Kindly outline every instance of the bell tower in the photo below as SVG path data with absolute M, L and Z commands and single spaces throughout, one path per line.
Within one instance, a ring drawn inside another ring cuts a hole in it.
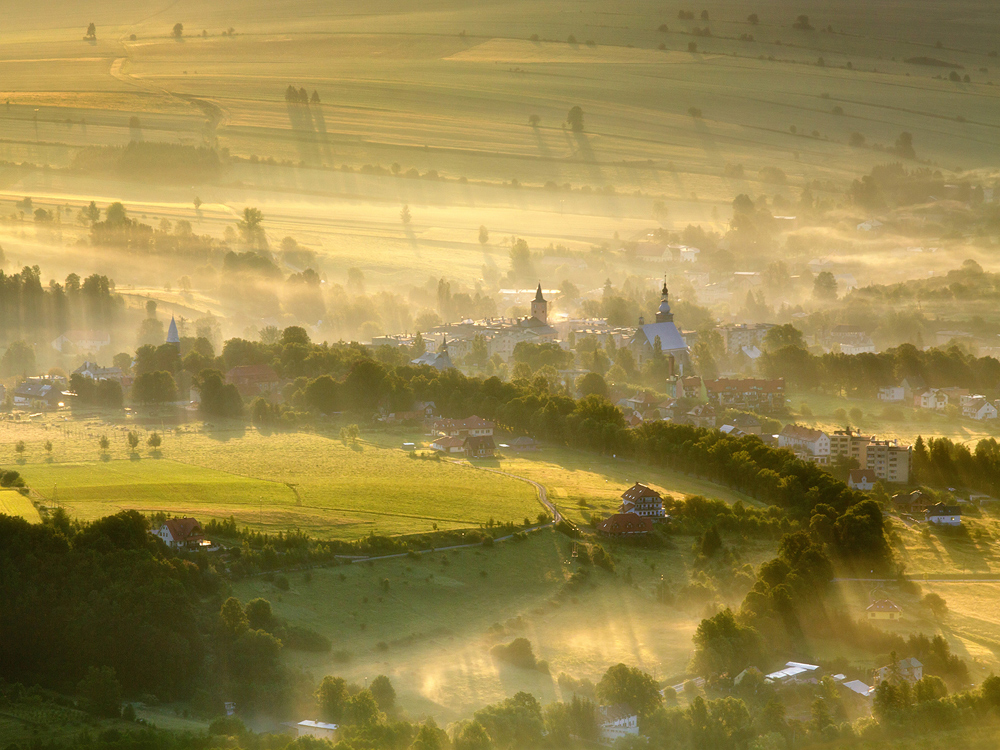
M 531 303 L 531 315 L 544 324 L 547 324 L 547 301 L 544 299 L 540 283 L 539 282 L 535 297 Z

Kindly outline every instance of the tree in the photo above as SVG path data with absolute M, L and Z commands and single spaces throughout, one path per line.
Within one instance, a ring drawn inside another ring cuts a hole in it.
M 200 411 L 204 414 L 212 416 L 232 418 L 239 417 L 243 412 L 243 402 L 238 389 L 235 384 L 225 382 L 221 372 L 214 369 L 203 369 L 195 379 L 194 385 L 199 391 L 201 395 Z
M 329 676 L 324 677 L 315 694 L 321 716 L 325 722 L 341 723 L 345 717 L 345 713 L 350 697 L 346 681 L 342 678 Z
M 120 716 L 121 700 L 121 686 L 118 680 L 114 669 L 108 666 L 89 668 L 86 676 L 78 685 L 82 708 L 93 715 L 106 718 L 116 718 Z
M 426 344 L 419 330 L 415 335 L 410 352 L 411 358 L 418 358 L 426 352 Z
M 711 618 L 702 620 L 698 627 L 694 636 L 695 651 L 691 667 L 697 673 L 705 676 L 722 672 L 736 674 L 759 659 L 762 653 L 762 643 L 760 635 L 754 628 L 738 623 L 731 610 L 726 609 Z
M 789 347 L 805 349 L 805 344 L 804 337 L 801 331 L 796 328 L 791 324 L 785 324 L 769 329 L 765 335 L 763 340 L 764 350 L 774 352 Z
M 567 124 L 569 124 L 573 132 L 583 132 L 584 128 L 584 114 L 582 108 L 578 106 L 574 106 L 569 110 L 567 118 Z
M 145 372 L 137 376 L 133 384 L 132 393 L 133 401 L 140 404 L 159 404 L 174 401 L 177 395 L 176 383 L 171 373 L 159 369 L 159 371 Z
M 237 222 L 237 227 L 242 237 L 243 243 L 250 247 L 259 248 L 267 247 L 262 227 L 263 217 L 262 211 L 254 207 L 245 207 L 242 214 L 242 218 Z
M 178 22 L 173 27 L 172 33 L 175 38 L 179 39 L 183 36 L 183 32 L 184 28 L 182 23 Z
M 129 431 L 127 437 L 127 442 L 130 448 L 130 450 L 134 453 L 139 444 L 139 438 L 137 434 L 133 431 Z
M 234 641 L 245 633 L 250 624 L 243 606 L 235 596 L 231 596 L 223 602 L 219 612 L 219 627 L 224 637 L 230 640 Z
M 16 375 L 33 375 L 37 370 L 34 348 L 23 340 L 18 340 L 11 343 L 0 360 L 0 377 L 10 377 Z
M 389 678 L 384 675 L 379 675 L 371 682 L 370 690 L 380 710 L 387 713 L 391 713 L 395 710 L 396 693 Z
M 480 244 L 485 246 L 489 241 L 489 233 L 485 225 L 481 225 L 479 229 L 478 239 Z
M 147 446 L 155 450 L 159 448 L 162 444 L 162 438 L 158 433 L 154 431 L 147 440 Z
M 314 90 L 312 94 L 310 99 L 311 103 L 315 104 L 319 104 L 320 102 L 320 98 L 317 90 Z
M 913 135 L 908 132 L 902 132 L 896 141 L 895 146 L 896 153 L 903 158 L 916 159 L 915 151 L 913 145 Z
M 94 22 L 90 22 L 87 29 L 86 33 L 85 38 L 91 40 L 96 40 L 96 26 Z
M 529 116 L 528 120 L 531 127 L 536 128 L 539 126 L 541 120 L 540 116 L 536 114 L 533 114 Z
M 799 30 L 803 30 L 810 31 L 815 29 L 810 23 L 808 15 L 799 15 L 796 20 L 793 24 L 793 28 Z
M 454 733 L 454 750 L 490 750 L 493 746 L 491 739 L 485 728 L 476 720 L 462 724 Z M 996 691 L 997 696 L 996 705 L 1000 708 L 1000 678 L 991 678 L 997 680 L 997 687 Z
M 927 594 L 922 598 L 921 603 L 923 606 L 930 610 L 935 619 L 942 620 L 946 617 L 949 611 L 945 600 L 938 594 L 932 592 Z
M 433 717 L 429 717 L 418 731 L 415 740 L 411 746 L 411 750 L 445 750 L 448 746 L 448 741 L 447 734 L 438 727 Z
M 608 387 L 604 378 L 596 372 L 590 372 L 581 376 L 577 379 L 575 385 L 580 398 L 591 395 L 596 395 L 602 398 L 607 398 L 608 394 Z
M 411 221 L 411 213 L 408 205 L 404 205 L 401 210 L 400 215 L 400 219 L 404 225 L 409 225 Z
M 814 280 L 813 295 L 817 300 L 826 301 L 833 301 L 837 299 L 837 281 L 831 271 L 821 271 Z
M 43 447 L 47 454 L 51 455 L 53 448 L 53 444 L 51 440 L 46 440 Z
M 274 626 L 274 618 L 272 608 L 270 602 L 263 598 L 256 598 L 247 603 L 245 610 L 247 626 L 252 629 L 269 630 Z
M 596 687 L 596 695 L 603 704 L 611 704 L 624 703 L 641 715 L 647 715 L 660 705 L 662 700 L 657 683 L 652 676 L 636 668 L 620 663 L 608 669 Z
M 99 445 L 102 452 L 106 452 L 110 446 L 110 441 L 107 435 L 102 435 L 99 440 Z
M 747 22 L 752 25 L 759 25 L 759 17 L 757 13 L 753 13 L 748 16 Z
M 22 440 L 18 440 L 15 445 L 15 450 L 18 454 L 19 458 L 22 457 L 26 450 L 26 443 Z

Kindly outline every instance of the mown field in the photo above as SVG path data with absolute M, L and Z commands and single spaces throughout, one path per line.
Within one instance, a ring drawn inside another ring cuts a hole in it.
M 23 518 L 31 523 L 37 523 L 41 520 L 38 511 L 29 498 L 13 490 L 0 491 L 0 514 Z

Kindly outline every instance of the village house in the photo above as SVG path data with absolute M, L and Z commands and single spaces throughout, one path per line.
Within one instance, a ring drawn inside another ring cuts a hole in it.
M 203 529 L 195 518 L 181 518 L 169 519 L 157 529 L 149 532 L 160 539 L 171 548 L 203 548 L 211 546 L 211 542 L 204 538 Z
M 715 409 L 709 404 L 698 404 L 686 413 L 683 419 L 683 423 L 692 425 L 701 428 L 715 428 L 717 417 Z
M 636 411 L 643 412 L 656 407 L 661 400 L 654 394 L 648 391 L 642 391 L 625 400 L 626 406 Z
M 432 424 L 433 431 L 447 436 L 463 438 L 473 436 L 473 437 L 492 436 L 494 431 L 494 423 L 474 415 L 464 419 L 436 419 Z
M 465 447 L 465 438 L 447 436 L 443 435 L 431 442 L 431 448 L 436 451 L 447 454 L 460 454 L 464 453 Z
M 436 351 L 427 351 L 410 362 L 414 365 L 426 365 L 440 371 L 445 371 L 455 368 L 450 358 L 448 347 L 447 337 L 444 336 L 441 344 Z
M 892 496 L 891 500 L 894 508 L 898 511 L 902 512 L 917 513 L 924 513 L 933 503 L 930 497 L 924 493 L 918 490 L 907 493 L 898 493 Z
M 111 337 L 108 332 L 96 330 L 68 330 L 51 342 L 52 348 L 64 354 L 76 354 L 93 355 L 98 353 L 103 349 L 111 345 Z
M 631 735 L 636 737 L 639 733 L 638 724 L 638 717 L 635 711 L 623 704 L 612 706 L 601 706 L 596 709 L 597 721 L 601 740 L 603 744 L 613 744 L 620 738 Z
M 892 621 L 901 619 L 902 611 L 895 603 L 887 599 L 882 599 L 872 602 L 866 609 L 866 618 L 869 620 L 888 620 Z
M 852 489 L 860 491 L 871 491 L 878 479 L 874 471 L 869 469 L 855 469 L 850 471 L 848 479 L 848 486 Z
M 336 741 L 337 735 L 339 728 L 338 724 L 327 723 L 311 720 L 305 720 L 296 724 L 296 733 L 297 737 L 308 736 L 331 742 Z
M 830 438 L 824 432 L 799 425 L 787 424 L 778 435 L 778 447 L 792 449 L 799 457 L 820 465 L 828 465 L 830 458 Z
M 17 384 L 13 392 L 13 402 L 15 406 L 29 408 L 35 406 L 41 406 L 47 408 L 56 408 L 68 403 L 73 394 L 65 390 L 66 386 L 65 378 L 30 377 Z
M 89 379 L 97 381 L 104 380 L 114 380 L 120 383 L 123 378 L 123 374 L 120 368 L 116 367 L 101 367 L 97 363 L 89 361 L 85 361 L 82 365 L 73 371 L 73 373 Z
M 270 365 L 262 364 L 258 365 L 244 365 L 231 368 L 225 375 L 226 383 L 235 385 L 243 398 L 247 399 L 259 396 L 270 397 L 279 393 L 281 381 L 274 369 Z
M 702 379 L 697 376 L 687 376 L 679 379 L 677 383 L 677 391 L 674 395 L 678 398 L 697 399 L 701 398 L 702 388 Z
M 466 456 L 470 458 L 484 458 L 493 457 L 495 453 L 495 445 L 493 437 L 490 435 L 470 436 L 465 438 L 463 445 L 463 449 Z
M 753 325 L 739 324 L 720 326 L 716 329 L 722 336 L 726 352 L 730 354 L 735 354 L 746 348 L 754 348 L 758 349 L 763 345 L 763 341 L 768 331 L 775 327 L 775 324 L 762 323 Z
M 696 263 L 701 252 L 699 248 L 683 245 L 675 246 L 669 246 L 678 250 L 679 257 L 679 261 L 685 263 Z
M 762 425 L 759 419 L 750 414 L 738 414 L 730 420 L 731 424 L 742 432 L 748 435 L 753 435 L 760 436 L 762 429 Z
M 647 534 L 653 530 L 653 519 L 641 517 L 634 513 L 619 513 L 613 515 L 601 522 L 597 529 L 599 534 L 607 536 L 616 537 L 643 534 Z
M 905 392 L 903 386 L 887 386 L 885 387 L 880 387 L 877 398 L 881 401 L 889 403 L 897 403 L 905 400 Z
M 731 379 L 722 378 L 704 382 L 709 402 L 718 410 L 733 409 L 758 412 L 773 412 L 785 407 L 785 386 L 784 379 L 771 380 L 750 378 L 744 379 Z
M 985 396 L 979 395 L 964 397 L 962 403 L 963 416 L 981 421 L 998 419 L 998 411 L 995 405 L 987 400 Z
M 662 497 L 658 492 L 643 484 L 638 482 L 621 494 L 622 502 L 617 510 L 621 514 L 633 513 L 639 516 L 659 519 L 664 517 L 663 501 Z
M 913 683 L 915 683 L 922 679 L 923 675 L 923 664 L 915 658 L 911 657 L 883 667 L 876 669 L 874 675 L 875 684 L 885 681 L 896 682 L 903 680 Z
M 927 522 L 938 525 L 955 526 L 961 525 L 961 510 L 959 506 L 955 505 L 948 505 L 941 503 L 937 503 L 927 508 L 925 515 Z
M 540 449 L 539 443 L 533 438 L 525 436 L 521 436 L 511 441 L 508 445 L 510 449 L 516 452 L 533 452 Z

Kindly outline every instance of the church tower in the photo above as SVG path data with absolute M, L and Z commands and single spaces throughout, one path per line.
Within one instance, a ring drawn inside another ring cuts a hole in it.
M 540 283 L 539 282 L 535 297 L 531 304 L 531 315 L 544 324 L 547 324 L 547 301 L 544 299 Z
M 176 323 L 174 317 L 172 316 L 165 343 L 174 345 L 180 351 L 180 340 Z
M 661 293 L 661 303 L 656 314 L 656 323 L 673 322 L 673 315 L 670 308 L 668 300 L 668 290 L 666 285 L 666 281 L 664 281 Z

